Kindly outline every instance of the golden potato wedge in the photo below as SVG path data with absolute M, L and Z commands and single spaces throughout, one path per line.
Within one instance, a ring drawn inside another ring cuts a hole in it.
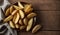
M 23 20 L 24 25 L 28 25 L 28 20 L 29 19 L 25 18 Z
M 20 25 L 23 25 L 22 19 L 20 19 L 19 22 Z
M 21 9 L 17 6 L 15 5 L 14 5 L 12 6 L 17 10 Z
M 9 24 L 11 28 L 15 28 L 14 23 L 11 21 L 9 21 Z
M 31 12 L 32 12 L 33 8 L 30 8 L 33 6 L 30 4 L 26 4 L 24 7 L 24 11 L 27 15 L 28 14 Z
M 27 15 L 27 17 L 28 19 L 33 17 L 37 15 L 36 13 L 31 13 Z
M 21 10 L 19 10 L 19 13 L 22 19 L 25 17 L 24 12 Z
M 10 16 L 9 16 L 3 20 L 3 22 L 7 22 L 11 20 L 13 17 L 11 14 Z
M 24 8 L 22 4 L 18 1 L 18 5 L 20 9 L 23 9 Z
M 29 31 L 31 29 L 33 22 L 33 18 L 31 18 L 28 22 L 28 24 L 26 30 L 27 31 Z
M 12 21 L 15 22 L 15 20 L 17 16 L 17 14 L 15 14 Z
M 16 24 L 16 22 L 17 24 L 20 17 L 19 13 L 18 12 L 14 23 Z
M 38 31 L 41 27 L 41 25 L 39 24 L 37 25 L 32 29 L 32 33 L 34 33 Z
M 19 27 L 19 24 L 15 24 L 15 26 L 18 30 Z
M 22 30 L 26 28 L 26 26 L 20 26 L 20 30 Z
M 10 15 L 12 13 L 14 9 L 12 5 L 10 8 Z
M 11 14 L 11 15 L 15 15 L 18 11 L 19 10 L 14 10 Z
M 26 14 L 28 14 L 32 12 L 33 10 L 33 8 L 28 9 L 25 13 Z
M 6 11 L 5 16 L 8 16 L 10 13 L 10 9 L 9 7 Z

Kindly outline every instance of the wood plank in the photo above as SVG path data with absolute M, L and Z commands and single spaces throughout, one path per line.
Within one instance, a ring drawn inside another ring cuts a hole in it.
M 60 30 L 60 11 L 36 11 L 37 15 L 37 22 L 41 24 L 43 26 L 42 30 Z
M 17 35 L 60 35 L 60 31 L 40 31 L 38 32 L 34 34 L 33 34 L 30 32 L 19 32 L 19 34 Z
M 31 3 L 33 6 L 35 11 L 36 10 L 60 10 L 60 0 L 10 0 L 11 3 L 14 3 L 18 1 L 29 3 Z

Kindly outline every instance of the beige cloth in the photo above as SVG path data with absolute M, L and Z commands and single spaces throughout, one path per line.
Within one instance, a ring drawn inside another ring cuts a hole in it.
M 5 16 L 4 14 L 5 12 L 5 8 L 9 6 L 11 4 L 7 1 L 9 0 L 0 0 L 0 35 L 17 35 L 17 31 L 13 29 L 11 29 L 8 23 L 3 23 L 2 20 Z

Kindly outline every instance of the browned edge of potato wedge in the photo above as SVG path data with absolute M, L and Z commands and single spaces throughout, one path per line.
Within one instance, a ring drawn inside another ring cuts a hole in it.
M 28 25 L 28 20 L 29 19 L 25 18 L 23 20 L 24 25 Z
M 25 14 L 30 14 L 28 13 L 32 12 L 33 9 L 31 4 L 27 4 L 25 5 L 24 6 L 24 10 Z
M 5 16 L 8 16 L 10 13 L 10 8 L 8 8 L 5 13 Z
M 3 22 L 7 22 L 11 20 L 12 20 L 13 16 L 11 15 L 9 16 L 3 20 Z
M 23 20 L 21 18 L 19 21 L 20 26 L 21 25 L 23 25 Z
M 9 24 L 11 28 L 15 28 L 15 26 L 13 22 L 11 21 L 9 21 Z
M 26 26 L 20 26 L 20 30 L 22 30 L 26 28 Z
M 21 26 L 19 24 L 15 24 L 16 29 L 17 29 Z
M 27 17 L 29 19 L 34 17 L 38 14 L 31 12 L 33 13 L 28 14 Z
M 32 29 L 32 33 L 34 33 L 38 31 L 41 27 L 41 25 L 39 24 L 37 25 Z
M 14 24 L 18 23 L 20 16 L 18 12 L 14 23 L 16 23 Z
M 31 18 L 28 22 L 28 24 L 26 30 L 27 31 L 29 31 L 31 29 L 33 22 L 33 18 Z
M 13 6 L 14 5 L 10 6 L 10 15 L 12 13 L 14 9 Z

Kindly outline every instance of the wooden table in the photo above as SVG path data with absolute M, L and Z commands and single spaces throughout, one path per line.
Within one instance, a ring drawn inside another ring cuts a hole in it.
M 35 34 L 32 34 L 30 30 L 30 32 L 18 32 L 19 35 L 60 35 L 60 0 L 21 0 L 19 1 L 30 3 L 33 5 L 35 11 L 38 15 L 37 14 L 38 20 L 37 22 L 41 24 L 42 25 L 42 29 L 40 30 L 38 30 L 40 31 Z M 12 4 L 20 0 L 9 0 Z

